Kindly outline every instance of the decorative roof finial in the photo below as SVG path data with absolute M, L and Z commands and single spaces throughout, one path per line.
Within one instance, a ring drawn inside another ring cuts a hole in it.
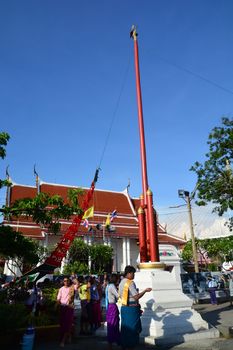
M 7 186 L 6 193 L 6 206 L 9 207 L 10 205 L 10 187 L 12 183 L 8 169 L 9 169 L 9 164 L 6 168 L 6 178 L 7 182 L 6 180 L 7 185 L 5 186 Z
M 36 183 L 37 193 L 41 192 L 40 191 L 39 180 L 39 176 L 36 170 L 36 164 L 34 164 L 34 175 L 36 178 Z
M 130 183 L 130 179 L 128 179 L 127 192 L 129 192 Z

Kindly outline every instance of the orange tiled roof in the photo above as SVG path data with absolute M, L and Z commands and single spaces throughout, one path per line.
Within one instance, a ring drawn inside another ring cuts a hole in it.
M 108 213 L 109 213 L 116 209 L 117 211 L 117 215 L 112 224 L 115 228 L 115 231 L 111 233 L 105 232 L 106 236 L 110 235 L 113 237 L 128 237 L 138 239 L 138 228 L 137 211 L 140 205 L 140 198 L 131 198 L 126 190 L 122 192 L 118 192 L 95 189 L 93 199 L 90 205 L 94 205 L 94 217 L 89 219 L 89 223 L 95 230 L 95 235 L 100 237 L 103 233 L 97 230 L 96 229 L 96 225 L 105 223 Z M 4 221 L 4 224 L 9 224 L 16 228 L 26 236 L 39 239 L 43 239 L 43 237 L 40 226 L 32 222 L 32 218 L 29 218 L 21 216 L 21 217 L 10 222 Z M 32 198 L 36 195 L 37 191 L 36 187 L 33 187 L 21 185 L 14 185 L 11 187 L 10 198 L 10 203 L 12 203 L 18 199 L 28 197 Z M 67 202 L 67 193 L 70 188 L 79 188 L 77 187 L 45 183 L 41 183 L 40 187 L 40 191 L 53 195 L 60 195 Z M 158 228 L 158 233 L 159 243 L 167 243 L 179 245 L 185 245 L 185 240 L 167 234 L 164 228 L 159 223 Z M 61 219 L 61 233 L 64 233 L 69 226 L 72 220 L 65 220 Z M 86 235 L 90 234 L 87 229 L 80 225 L 78 235 Z M 84 192 L 88 189 L 83 188 Z

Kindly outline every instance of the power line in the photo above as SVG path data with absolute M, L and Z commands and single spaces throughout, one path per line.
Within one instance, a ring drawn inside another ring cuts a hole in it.
M 226 231 L 226 227 L 223 220 L 227 221 L 227 218 L 221 218 L 216 214 L 211 212 L 211 208 L 207 208 L 203 212 L 203 208 L 196 206 L 193 212 L 193 218 L 195 226 L 195 233 L 197 237 L 205 235 L 206 230 L 214 231 L 219 231 L 222 236 Z M 185 211 L 176 211 L 171 213 L 170 212 L 162 214 L 163 221 L 164 219 L 167 226 L 167 232 L 181 232 L 182 228 L 182 224 L 186 224 L 188 225 L 187 221 L 188 219 Z M 161 214 L 158 215 L 161 216 Z
M 233 95 L 233 91 L 215 82 L 210 79 L 205 77 L 200 74 L 195 72 L 190 69 L 183 67 L 182 66 L 168 60 L 156 54 L 155 55 L 156 57 L 162 61 L 168 64 L 193 76 L 219 89 L 232 95 Z
M 174 215 L 176 215 L 180 213 L 185 213 L 189 212 L 186 210 L 184 211 L 173 212 L 167 213 L 161 213 L 163 214 L 159 213 L 159 216 Z

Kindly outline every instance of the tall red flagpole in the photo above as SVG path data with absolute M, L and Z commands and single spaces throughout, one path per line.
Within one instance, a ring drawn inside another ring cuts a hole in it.
M 155 218 L 153 204 L 152 192 L 150 190 L 148 186 L 147 166 L 146 157 L 145 135 L 144 130 L 143 110 L 142 105 L 142 99 L 140 79 L 139 59 L 138 46 L 136 27 L 133 26 L 130 35 L 134 41 L 135 72 L 136 76 L 136 89 L 137 95 L 138 115 L 140 142 L 141 167 L 142 175 L 142 184 L 144 201 L 146 224 L 146 233 L 144 233 L 143 228 L 139 226 L 139 237 L 141 237 L 141 242 L 145 242 L 145 234 L 147 242 L 149 239 L 149 252 L 147 252 L 147 256 L 151 256 L 150 257 L 151 262 L 160 262 L 159 256 L 158 239 Z M 140 246 L 140 250 L 144 251 L 143 250 L 144 248 Z

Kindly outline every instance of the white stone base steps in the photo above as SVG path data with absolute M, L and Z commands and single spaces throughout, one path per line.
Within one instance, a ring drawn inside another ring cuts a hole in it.
M 140 335 L 144 340 L 145 343 L 156 344 L 172 344 L 191 341 L 195 339 L 214 338 L 219 338 L 219 330 L 209 326 L 207 322 L 203 320 L 200 314 L 192 308 L 193 301 L 185 295 L 182 291 L 181 281 L 177 277 L 175 271 L 170 272 L 159 269 L 153 268 L 151 269 L 144 269 L 135 273 L 135 282 L 140 291 L 148 287 L 152 288 L 151 292 L 144 295 L 140 300 L 141 307 L 143 311 L 141 319 L 142 323 L 142 331 Z

